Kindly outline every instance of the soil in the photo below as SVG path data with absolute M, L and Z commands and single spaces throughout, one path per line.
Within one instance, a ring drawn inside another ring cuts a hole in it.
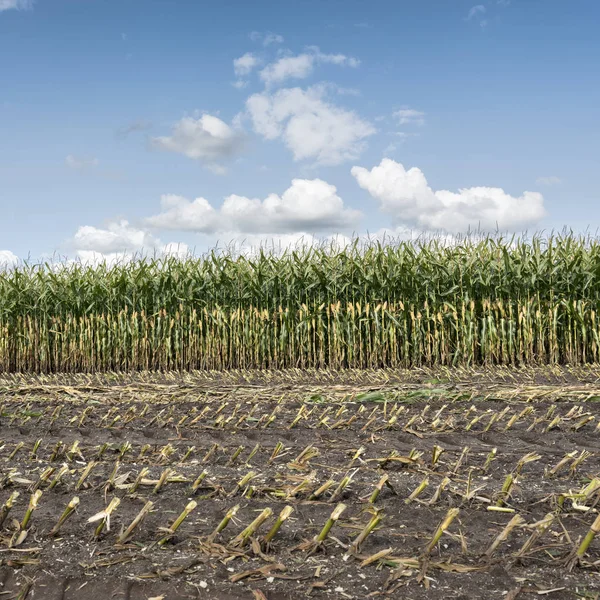
M 600 384 L 595 371 L 547 370 L 480 372 L 252 373 L 178 375 L 9 377 L 0 380 L 0 508 L 16 490 L 20 494 L 0 530 L 0 598 L 175 600 L 191 598 L 288 600 L 297 598 L 522 599 L 541 597 L 552 599 L 600 598 L 600 535 L 577 564 L 572 555 L 597 516 L 598 491 L 587 499 L 561 501 L 560 494 L 579 491 L 600 473 L 597 424 L 600 420 Z M 295 510 L 267 547 L 263 541 L 273 517 L 240 549 L 231 542 L 266 507 L 276 515 L 288 504 Z M 43 493 L 19 544 L 17 540 L 33 488 L 46 468 L 55 468 L 48 481 L 38 484 Z M 103 510 L 114 496 L 121 500 L 109 524 L 96 539 L 89 518 Z M 532 527 L 550 513 L 556 514 L 551 526 L 526 554 L 516 556 L 533 531 Z M 322 545 L 310 545 L 340 501 L 347 507 Z M 123 544 L 116 539 L 149 500 L 154 508 Z M 382 522 L 354 552 L 350 546 L 377 508 Z M 157 543 L 191 499 L 198 504 L 164 545 Z M 452 507 L 460 511 L 431 553 L 425 549 Z M 524 519 L 491 554 L 485 552 L 517 513 Z M 79 497 L 79 506 L 54 537 L 50 533 L 72 497 Z M 487 510 L 498 503 L 508 474 L 519 474 L 502 507 L 515 512 Z M 234 520 L 211 541 L 209 537 L 231 507 L 240 505 Z M 383 475 L 389 477 L 373 505 L 368 500 Z M 88 462 L 97 461 L 83 485 L 74 489 Z M 405 501 L 426 477 L 429 485 L 414 501 Z M 329 479 L 335 483 L 318 499 L 309 496 Z M 332 499 L 332 494 L 346 474 L 353 476 L 347 487 Z M 389 548 L 387 556 L 363 567 L 361 561 Z M 149 471 L 135 493 L 130 487 L 144 467 Z M 64 463 L 69 469 L 53 488 L 49 483 Z M 168 467 L 170 479 L 154 494 L 157 481 Z M 575 453 L 561 470 L 550 472 L 567 453 Z M 206 469 L 206 477 L 194 494 L 190 485 Z M 238 490 L 237 483 L 251 471 L 255 476 Z M 305 461 L 297 459 L 307 447 L 314 455 Z M 435 445 L 443 450 L 437 462 L 431 460 Z M 473 498 L 466 498 L 467 489 L 478 489 Z M 517 467 L 526 454 L 533 460 Z M 495 459 L 485 465 L 495 447 Z

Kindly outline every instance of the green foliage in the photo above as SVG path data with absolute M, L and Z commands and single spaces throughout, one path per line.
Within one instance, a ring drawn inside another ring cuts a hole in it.
M 251 257 L 213 252 L 203 257 L 180 260 L 174 258 L 146 259 L 114 265 L 89 266 L 82 263 L 26 265 L 0 272 L 0 369 L 26 371 L 91 371 L 96 370 L 321 367 L 385 367 L 426 365 L 556 363 L 597 361 L 600 341 L 597 312 L 600 295 L 600 241 L 594 238 L 561 235 L 537 239 L 467 238 L 452 246 L 437 238 L 390 244 L 354 244 L 343 250 L 322 247 L 279 253 L 261 252 Z

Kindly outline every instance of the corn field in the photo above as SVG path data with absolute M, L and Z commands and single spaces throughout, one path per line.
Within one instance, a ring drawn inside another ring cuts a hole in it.
M 23 265 L 0 272 L 0 371 L 77 372 L 152 370 L 211 370 L 265 368 L 371 368 L 452 365 L 576 364 L 600 361 L 600 326 L 597 315 L 600 296 L 600 239 L 567 234 L 551 237 L 466 239 L 452 246 L 435 239 L 385 244 L 353 245 L 342 250 L 319 248 L 241 256 L 214 251 L 202 257 L 145 259 L 120 264 L 93 266 L 79 263 Z

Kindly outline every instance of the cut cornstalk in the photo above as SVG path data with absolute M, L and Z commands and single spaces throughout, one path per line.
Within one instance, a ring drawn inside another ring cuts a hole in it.
M 470 447 L 466 446 L 463 449 L 452 470 L 452 473 L 457 474 L 464 461 L 468 454 L 470 450 Z
M 595 420 L 595 417 L 591 415 L 588 415 L 581 420 L 576 424 L 573 426 L 573 430 L 578 431 L 591 421 Z
M 375 503 L 385 484 L 388 482 L 389 478 L 388 474 L 384 474 L 376 485 L 374 490 L 369 499 L 369 503 L 373 504 Z
M 97 465 L 97 461 L 92 461 L 87 464 L 82 473 L 79 479 L 76 484 L 75 489 L 76 491 L 80 490 L 86 480 L 95 466 Z
M 117 540 L 117 543 L 120 544 L 124 543 L 132 534 L 135 528 L 141 523 L 148 513 L 150 513 L 153 507 L 153 502 L 148 501 L 133 520 L 129 526 L 120 534 Z
M 342 479 L 337 487 L 332 494 L 328 501 L 330 503 L 335 501 L 344 491 L 351 481 L 355 474 L 356 474 L 357 470 L 354 470 L 351 474 L 347 475 Z
M 573 451 L 565 455 L 548 473 L 550 476 L 554 476 L 563 468 L 577 456 L 577 451 Z
M 33 492 L 40 488 L 43 483 L 47 482 L 53 473 L 54 473 L 55 469 L 54 467 L 47 467 L 42 473 L 38 479 L 31 487 L 30 491 Z
M 120 465 L 120 460 L 116 459 L 113 468 L 109 477 L 105 485 L 105 491 L 109 491 L 113 489 L 115 485 L 115 482 Z
M 571 476 L 575 475 L 577 468 L 588 458 L 593 454 L 586 450 L 582 450 L 579 455 L 572 463 L 569 469 Z
M 264 539 L 264 544 L 269 545 L 272 540 L 275 536 L 285 521 L 292 514 L 294 509 L 290 506 L 286 506 L 280 513 L 276 521 L 266 535 Z
M 333 485 L 334 485 L 335 481 L 331 479 L 329 479 L 309 496 L 309 500 L 315 500 L 317 499 L 322 495 Z
M 209 461 L 211 457 L 212 457 L 219 447 L 217 443 L 214 443 L 212 447 L 209 449 L 205 455 L 202 460 L 202 463 L 205 463 Z
M 540 539 L 553 523 L 556 516 L 554 513 L 548 513 L 542 520 L 532 525 L 533 532 L 523 545 L 516 555 L 518 558 L 529 552 L 535 543 Z
M 356 461 L 366 452 L 366 448 L 362 445 L 355 453 L 353 456 L 349 465 L 349 468 L 353 466 Z
M 520 475 L 523 468 L 526 464 L 540 460 L 542 457 L 541 455 L 534 453 L 528 453 L 520 459 L 518 463 L 515 471 L 516 475 Z
M 409 504 L 417 498 L 426 488 L 429 484 L 429 480 L 428 477 L 425 477 L 413 492 L 405 500 L 405 504 Z
M 600 533 L 600 513 L 596 518 L 583 540 L 579 546 L 576 552 L 576 559 L 577 561 L 581 560 L 588 550 L 590 545 L 596 536 L 596 535 Z
M 241 505 L 236 505 L 229 510 L 225 516 L 221 521 L 215 530 L 209 535 L 208 540 L 211 542 L 224 530 L 237 513 Z
M 483 467 L 483 472 L 487 472 L 493 460 L 495 460 L 497 452 L 497 448 L 493 448 L 487 456 L 486 460 Z
M 11 493 L 11 494 L 4 504 L 0 510 L 0 528 L 8 516 L 16 501 L 19 498 L 20 494 L 17 490 Z
M 355 553 L 359 550 L 360 546 L 366 539 L 376 528 L 380 523 L 382 519 L 382 515 L 377 511 L 371 518 L 369 522 L 365 527 L 360 533 L 351 545 L 350 550 Z
M 105 453 L 109 446 L 109 444 L 105 442 L 99 448 L 96 457 L 97 459 L 101 459 L 102 457 Z
M 433 446 L 431 463 L 432 467 L 436 466 L 442 454 L 445 450 L 441 447 L 437 445 Z
M 256 477 L 256 472 L 251 471 L 245 475 L 236 485 L 234 489 L 229 493 L 229 496 L 234 496 L 248 484 L 252 479 Z
M 88 519 L 88 523 L 92 523 L 100 521 L 95 530 L 94 537 L 98 538 L 106 526 L 106 531 L 110 531 L 110 519 L 112 514 L 120 504 L 120 500 L 117 496 L 110 501 L 110 502 L 106 508 L 102 511 L 93 516 Z
M 232 540 L 230 544 L 234 547 L 243 547 L 247 543 L 248 539 L 256 533 L 260 527 L 272 514 L 272 509 L 267 507 L 258 515 L 254 521 L 239 534 L 234 538 Z
M 53 462 L 58 459 L 64 448 L 64 444 L 62 441 L 58 441 L 54 447 L 53 451 L 50 457 L 50 462 Z
M 79 497 L 74 497 L 68 504 L 55 526 L 54 526 L 50 532 L 50 535 L 53 536 L 58 535 L 59 531 L 62 526 L 75 510 L 79 504 Z
M 347 507 L 344 503 L 339 503 L 335 508 L 324 526 L 319 534 L 315 537 L 314 542 L 317 544 L 322 544 L 326 539 L 331 529 L 335 523 L 340 517 Z
M 20 525 L 21 531 L 25 530 L 28 524 L 34 511 L 37 510 L 40 499 L 42 495 L 42 490 L 37 490 L 31 495 L 29 503 L 28 508 Z
M 498 506 L 503 506 L 511 495 L 511 491 L 513 487 L 516 480 L 512 473 L 507 475 L 504 482 L 496 504 Z
M 269 464 L 273 462 L 281 452 L 284 448 L 284 446 L 282 442 L 278 442 L 273 451 L 270 457 L 268 462 Z
M 229 466 L 233 465 L 239 457 L 242 452 L 244 451 L 245 447 L 243 446 L 239 446 L 235 451 L 231 457 L 228 463 Z
M 141 460 L 145 455 L 151 448 L 150 444 L 144 444 L 141 448 L 139 453 L 137 457 L 137 460 Z
M 429 505 L 433 505 L 437 503 L 440 499 L 445 489 L 451 481 L 449 477 L 444 477 L 436 489 L 430 500 L 428 502 Z
M 31 460 L 36 460 L 39 447 L 42 441 L 41 437 L 40 439 L 37 439 L 33 446 L 32 451 L 30 457 Z
M 450 526 L 455 518 L 457 517 L 460 512 L 458 508 L 451 508 L 442 522 L 438 526 L 432 538 L 425 548 L 424 551 L 424 556 L 429 556 L 437 544 L 444 533 Z
M 9 456 L 8 459 L 11 460 L 14 458 L 21 448 L 22 449 L 24 446 L 24 442 L 19 442 L 15 447 Z
M 54 489 L 60 482 L 62 478 L 69 470 L 68 466 L 65 463 L 58 471 L 50 483 L 48 487 L 49 490 Z
M 196 479 L 193 483 L 191 487 L 191 490 L 192 494 L 196 493 L 198 489 L 199 489 L 206 477 L 207 477 L 208 473 L 205 469 Z
M 75 440 L 72 445 L 70 449 L 67 451 L 66 456 L 69 461 L 72 461 L 75 457 L 79 457 L 83 460 L 84 458 L 79 447 L 79 441 Z
M 140 470 L 140 471 L 136 478 L 129 488 L 127 493 L 131 494 L 135 493 L 138 488 L 142 482 L 142 480 L 146 477 L 149 472 L 149 468 L 145 467 Z
M 512 518 L 499 535 L 495 538 L 490 546 L 486 551 L 485 554 L 488 558 L 491 557 L 496 550 L 508 537 L 513 530 L 524 522 L 524 520 L 520 515 L 516 514 Z
M 173 472 L 171 468 L 166 468 L 161 474 L 161 475 L 153 490 L 153 494 L 158 494 L 161 489 L 165 484 Z
M 188 516 L 197 506 L 197 502 L 191 500 L 186 506 L 182 512 L 179 516 L 174 522 L 167 530 L 167 535 L 162 538 L 158 543 L 162 546 L 168 541 L 181 525 Z
M 260 444 L 257 443 L 250 453 L 248 457 L 245 462 L 246 466 L 247 464 L 248 466 L 251 460 L 256 454 L 259 450 L 260 448 Z
M 556 416 L 548 425 L 545 431 L 548 432 L 555 428 L 560 424 L 562 420 L 560 416 Z

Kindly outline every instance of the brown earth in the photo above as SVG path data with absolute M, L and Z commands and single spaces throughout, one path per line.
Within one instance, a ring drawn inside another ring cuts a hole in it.
M 0 508 L 15 490 L 20 494 L 0 530 L 0 598 L 103 599 L 266 598 L 270 600 L 305 598 L 506 598 L 600 598 L 600 535 L 577 565 L 572 559 L 574 550 L 597 516 L 598 491 L 586 499 L 560 501 L 560 494 L 578 491 L 600 475 L 597 424 L 600 420 L 600 383 L 595 368 L 580 370 L 557 369 L 436 372 L 253 373 L 173 375 L 25 377 L 10 376 L 0 380 Z M 288 504 L 295 510 L 267 548 L 262 541 L 274 517 L 243 548 L 234 548 L 230 542 L 266 507 L 276 515 Z M 317 535 L 339 501 L 348 506 L 324 543 L 310 552 L 300 546 Z M 46 468 L 55 468 L 48 481 L 39 483 L 42 496 L 20 543 L 16 543 L 33 488 Z M 524 465 L 504 505 L 515 512 L 492 512 L 508 474 L 516 472 L 520 458 L 533 453 L 538 455 Z M 94 540 L 95 523 L 87 522 L 116 496 L 121 500 L 106 529 Z M 523 556 L 516 556 L 538 522 L 551 512 L 556 516 L 550 527 Z M 374 508 L 382 512 L 382 522 L 354 554 L 349 547 L 370 519 Z M 164 546 L 156 543 L 192 498 L 198 505 Z M 122 545 L 115 540 L 150 499 L 154 508 Z M 424 550 L 451 507 L 460 512 L 430 553 Z M 516 513 L 524 520 L 489 557 L 485 552 Z M 80 504 L 55 537 L 49 533 L 74 495 Z M 240 505 L 234 520 L 209 544 L 208 537 L 233 505 Z M 426 476 L 430 484 L 414 502 L 404 502 Z M 389 478 L 373 506 L 367 501 L 384 474 Z M 81 489 L 74 489 L 89 461 L 97 462 Z M 390 548 L 388 557 L 361 567 L 363 559 Z M 309 496 L 329 479 L 335 483 L 316 501 Z M 352 481 L 336 498 L 330 497 L 342 479 L 351 473 Z M 167 467 L 174 472 L 157 494 L 152 492 Z M 130 487 L 144 466 L 150 471 L 133 494 Z M 53 488 L 48 485 L 64 463 L 69 469 Z M 549 472 L 569 452 L 576 452 L 555 475 Z M 208 475 L 194 494 L 190 485 L 205 469 Z M 235 484 L 251 471 L 256 476 L 238 490 Z M 296 459 L 309 446 L 316 454 L 305 461 Z M 434 465 L 431 456 L 436 445 L 445 450 Z M 491 449 L 496 448 L 496 458 L 485 468 Z M 468 489 L 482 488 L 471 499 L 465 497 Z M 118 461 L 115 481 L 108 483 Z

